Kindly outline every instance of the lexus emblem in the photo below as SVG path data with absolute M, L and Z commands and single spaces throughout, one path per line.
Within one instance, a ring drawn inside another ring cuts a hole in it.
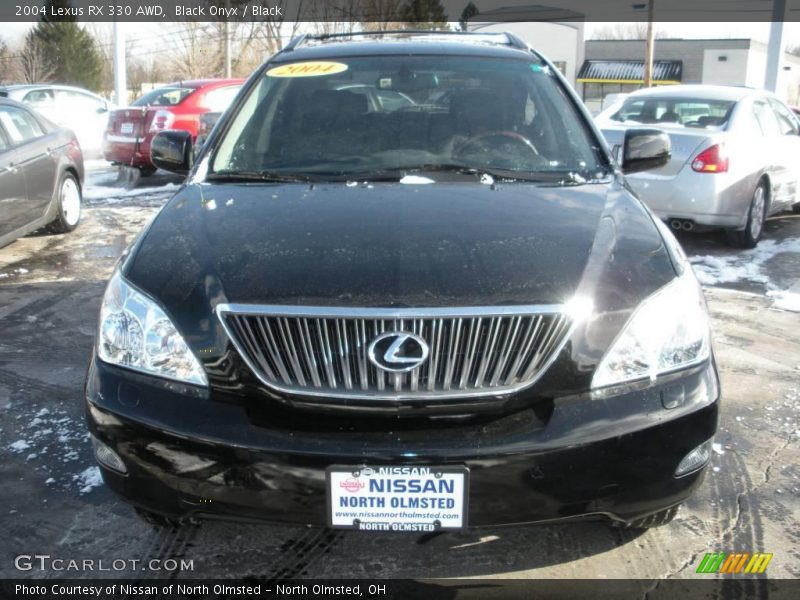
M 368 354 L 370 361 L 380 369 L 390 372 L 399 373 L 411 371 L 424 363 L 428 359 L 429 351 L 427 343 L 420 337 L 414 334 L 405 332 L 388 332 L 380 335 L 373 339 L 368 348 Z

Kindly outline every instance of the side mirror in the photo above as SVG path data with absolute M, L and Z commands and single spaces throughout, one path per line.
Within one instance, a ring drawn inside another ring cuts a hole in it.
M 622 149 L 622 155 L 621 168 L 626 174 L 659 168 L 667 164 L 671 157 L 671 142 L 667 133 L 658 129 L 626 129 Z
M 99 114 L 103 114 L 108 112 L 110 110 L 106 107 L 104 106 L 100 106 L 102 107 L 97 108 L 96 113 Z
M 190 132 L 182 130 L 167 130 L 158 133 L 152 140 L 150 149 L 151 161 L 158 168 L 182 175 L 187 174 L 192 165 L 192 137 Z

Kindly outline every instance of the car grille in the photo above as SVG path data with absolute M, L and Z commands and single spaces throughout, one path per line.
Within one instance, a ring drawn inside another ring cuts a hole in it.
M 218 314 L 234 346 L 255 375 L 269 388 L 297 395 L 371 399 L 399 399 L 461 397 L 511 393 L 533 384 L 555 358 L 568 337 L 571 321 L 560 305 L 443 309 L 350 309 L 315 307 L 233 305 L 217 306 Z M 403 332 L 415 334 L 429 346 L 429 355 L 421 365 L 406 373 L 388 372 L 373 364 L 368 355 L 368 347 L 375 338 L 387 332 Z

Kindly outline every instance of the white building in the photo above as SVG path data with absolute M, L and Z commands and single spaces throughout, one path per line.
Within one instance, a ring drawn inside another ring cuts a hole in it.
M 728 85 L 764 88 L 767 63 L 767 45 L 751 39 L 667 39 L 656 41 L 654 49 L 654 85 L 695 83 Z M 635 91 L 643 86 L 645 40 L 588 40 L 585 45 L 585 58 L 576 77 L 579 92 L 591 111 L 601 110 L 607 95 Z M 784 53 L 780 66 L 776 94 L 793 106 L 800 104 L 800 57 Z
M 508 32 L 515 34 L 555 64 L 573 86 L 575 86 L 577 73 L 584 59 L 584 23 L 580 14 L 561 9 L 543 6 L 526 6 L 524 7 L 509 7 L 483 12 L 468 24 L 468 30 L 481 33 Z

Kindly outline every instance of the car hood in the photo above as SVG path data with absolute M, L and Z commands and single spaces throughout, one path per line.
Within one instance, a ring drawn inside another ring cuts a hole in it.
M 493 186 L 474 183 L 439 183 L 430 185 L 376 184 L 189 184 L 168 202 L 131 252 L 122 271 L 127 279 L 162 304 L 195 349 L 225 348 L 225 335 L 213 310 L 219 303 L 242 303 L 365 307 L 434 307 L 564 303 L 577 294 L 589 297 L 601 312 L 614 311 L 624 316 L 645 296 L 674 277 L 674 271 L 649 213 L 620 181 L 567 186 L 514 183 Z

